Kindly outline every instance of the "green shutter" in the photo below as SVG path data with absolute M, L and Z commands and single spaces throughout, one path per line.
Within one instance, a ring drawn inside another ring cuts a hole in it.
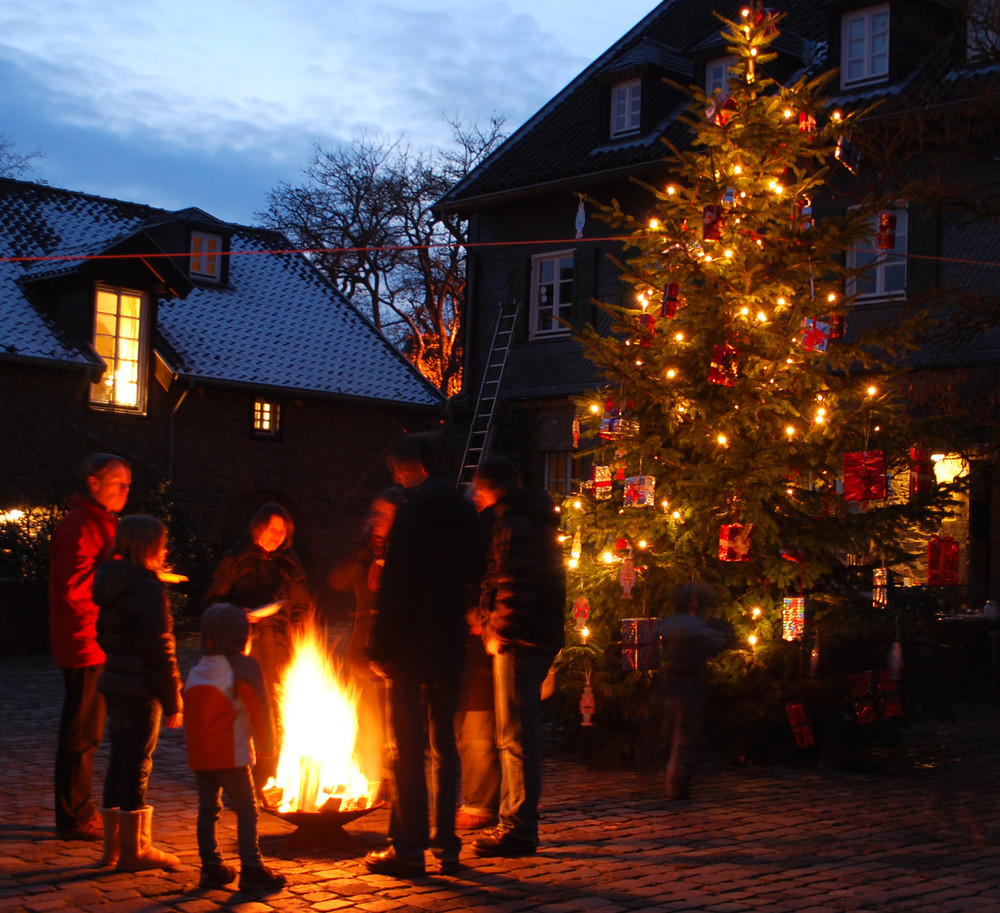
M 521 342 L 528 340 L 529 313 L 530 309 L 530 284 L 531 264 L 527 257 L 520 256 L 511 258 L 508 265 L 508 287 L 507 300 L 502 304 L 506 306 L 515 300 L 520 301 L 520 309 L 514 331 L 514 340 Z
M 914 299 L 928 294 L 938 285 L 939 249 L 939 219 L 936 207 L 911 203 L 907 210 L 907 274 L 906 291 L 908 299 Z
M 570 321 L 575 329 L 581 329 L 588 324 L 593 324 L 594 316 L 593 300 L 596 295 L 597 250 L 592 244 L 577 249 L 574 254 L 573 303 Z

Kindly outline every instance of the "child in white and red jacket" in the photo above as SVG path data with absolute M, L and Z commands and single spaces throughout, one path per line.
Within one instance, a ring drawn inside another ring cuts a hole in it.
M 255 760 L 254 745 L 265 758 L 274 752 L 274 726 L 259 664 L 247 654 L 250 626 L 245 610 L 225 602 L 208 607 L 202 618 L 202 657 L 188 675 L 184 693 L 188 762 L 196 777 L 199 800 L 196 832 L 201 865 L 201 888 L 220 888 L 233 882 L 237 873 L 220 855 L 215 830 L 222 808 L 221 796 L 224 792 L 237 818 L 238 847 L 241 864 L 239 890 L 245 892 L 268 892 L 282 889 L 286 878 L 269 870 L 263 863 L 258 844 L 256 799 L 250 769 Z

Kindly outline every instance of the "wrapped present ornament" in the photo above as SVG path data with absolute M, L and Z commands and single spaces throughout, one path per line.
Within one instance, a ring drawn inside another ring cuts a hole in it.
M 737 109 L 736 101 L 727 93 L 719 91 L 711 98 L 706 109 L 706 116 L 708 120 L 719 126 L 725 125 L 733 114 Z
M 909 496 L 913 497 L 933 493 L 936 481 L 934 464 L 929 453 L 918 447 L 911 447 L 909 453 Z
M 639 340 L 641 347 L 650 347 L 651 341 L 656 335 L 655 319 L 653 315 L 649 313 L 642 313 L 639 316 L 640 333 Z
M 658 632 L 659 618 L 624 618 L 621 623 L 622 641 L 622 665 L 624 671 L 649 671 L 660 667 L 662 657 L 660 637 Z
M 851 173 L 856 175 L 860 169 L 861 159 L 860 151 L 844 136 L 839 136 L 835 150 L 835 156 Z
M 860 452 L 845 453 L 843 457 L 844 501 L 884 500 L 887 495 L 886 464 L 884 451 L 864 451 Z
M 899 685 L 891 676 L 888 670 L 880 670 L 876 672 L 868 671 L 847 676 L 849 692 L 849 703 L 856 722 L 862 724 L 874 722 L 889 718 L 902 716 L 902 706 Z
M 729 562 L 744 561 L 749 560 L 749 554 L 752 543 L 752 532 L 753 524 L 745 524 L 734 523 L 730 524 L 723 524 L 720 529 L 719 548 L 719 561 Z
M 634 404 L 630 401 L 625 402 L 623 406 L 609 399 L 605 406 L 605 411 L 602 417 L 599 435 L 602 439 L 615 440 L 633 436 L 638 433 L 639 428 L 638 423 L 634 420 L 623 417 L 623 413 L 629 412 Z
M 734 347 L 726 343 L 721 345 L 715 345 L 708 375 L 709 382 L 724 386 L 733 386 L 738 373 L 737 359 L 739 353 Z
M 882 212 L 879 217 L 879 224 L 876 239 L 876 245 L 879 250 L 895 250 L 897 218 L 895 214 Z
M 592 469 L 592 479 L 593 495 L 596 500 L 603 500 L 610 499 L 612 495 L 612 467 L 609 465 L 603 465 L 595 464 Z
M 649 507 L 655 504 L 655 477 L 651 475 L 641 475 L 625 478 L 624 501 L 624 507 Z
M 721 236 L 725 226 L 723 215 L 723 207 L 717 204 L 709 204 L 704 207 L 703 212 L 703 226 L 702 239 L 706 241 L 716 241 L 721 240 Z
M 927 586 L 956 586 L 959 581 L 959 545 L 952 537 L 948 536 L 941 538 L 934 536 L 928 544 L 927 559 Z
M 806 610 L 806 597 L 784 597 L 782 609 L 782 640 L 791 641 L 801 638 L 805 632 Z
M 806 317 L 801 320 L 801 344 L 807 351 L 826 352 L 830 336 L 830 326 L 826 323 L 813 318 Z
M 893 571 L 885 567 L 875 567 L 873 571 L 873 583 L 872 598 L 873 608 L 884 610 L 890 606 L 893 583 Z
M 831 315 L 824 318 L 824 322 L 829 326 L 829 339 L 833 341 L 841 340 L 844 335 L 844 319 L 842 315 Z
M 787 703 L 786 708 L 786 714 L 798 748 L 805 748 L 814 744 L 814 739 L 804 707 L 801 703 Z
M 817 128 L 816 116 L 806 112 L 800 112 L 798 116 L 799 133 L 814 134 Z
M 674 281 L 665 283 L 664 290 L 663 299 L 660 316 L 663 318 L 675 318 L 679 304 L 679 283 Z

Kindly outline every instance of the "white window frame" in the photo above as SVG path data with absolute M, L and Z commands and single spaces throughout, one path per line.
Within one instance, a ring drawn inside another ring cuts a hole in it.
M 710 98 L 717 89 L 724 94 L 729 94 L 729 84 L 736 61 L 734 56 L 727 56 L 706 61 L 705 70 L 705 92 Z
M 852 11 L 843 15 L 841 22 L 841 88 L 869 83 L 887 81 L 889 71 L 890 29 L 890 9 L 888 3 Z
M 574 250 L 570 249 L 532 256 L 530 315 L 530 339 L 546 338 L 569 334 L 570 328 L 556 321 L 557 317 L 568 321 L 573 307 Z M 568 260 L 569 278 L 561 274 Z
M 635 78 L 612 85 L 611 92 L 610 133 L 611 138 L 616 138 L 637 133 L 641 126 L 641 78 Z
M 191 249 L 189 274 L 200 279 L 219 282 L 222 274 L 221 265 L 222 261 L 223 239 L 221 235 L 198 231 L 191 231 Z
M 280 432 L 280 404 L 277 400 L 262 396 L 255 396 L 253 405 L 252 426 L 254 436 L 271 439 L 277 438 Z
M 99 284 L 95 287 L 92 342 L 95 350 L 107 366 L 100 380 L 90 387 L 90 405 L 96 409 L 145 415 L 147 390 L 147 345 L 149 314 L 148 296 L 144 292 Z
M 857 245 L 847 251 L 847 267 L 852 270 L 868 265 L 865 277 L 860 279 L 849 278 L 845 288 L 847 295 L 857 303 L 870 301 L 906 298 L 908 217 L 906 207 L 887 209 L 886 212 L 896 216 L 895 245 L 892 250 L 879 250 L 877 244 L 878 215 L 872 219 L 872 233 L 867 243 Z

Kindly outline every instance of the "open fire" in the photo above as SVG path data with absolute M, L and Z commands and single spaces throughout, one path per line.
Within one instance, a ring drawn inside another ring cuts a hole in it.
M 310 813 L 349 812 L 372 807 L 380 783 L 368 781 L 354 758 L 358 736 L 357 691 L 341 674 L 330 658 L 322 632 L 311 623 L 293 642 L 293 657 L 282 680 L 277 697 L 279 718 L 284 729 L 276 775 L 266 783 L 263 793 L 265 804 L 280 813 Z

